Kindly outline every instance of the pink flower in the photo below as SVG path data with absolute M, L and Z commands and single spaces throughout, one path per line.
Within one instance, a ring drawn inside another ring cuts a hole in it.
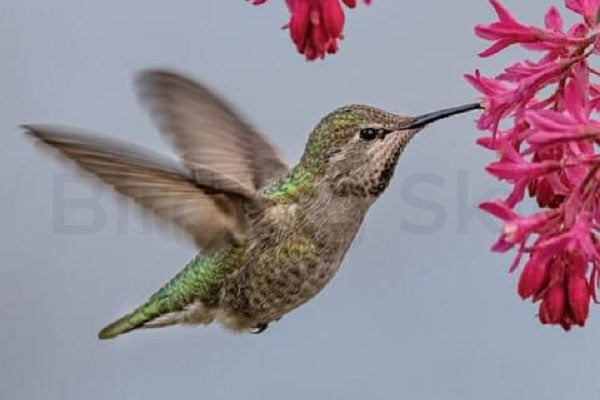
M 518 111 L 531 103 L 535 103 L 535 96 L 544 86 L 558 82 L 564 74 L 564 65 L 554 61 L 543 61 L 539 63 L 515 64 L 508 68 L 494 79 L 482 77 L 478 71 L 474 75 L 465 75 L 466 79 L 486 96 L 483 102 L 485 111 L 478 120 L 478 128 L 484 130 L 490 129 L 496 132 L 501 120 L 513 112 Z M 494 93 L 488 95 L 493 89 Z
M 565 4 L 567 8 L 583 16 L 586 23 L 591 26 L 594 26 L 598 24 L 598 13 L 600 5 L 600 0 L 566 0 Z
M 543 324 L 557 324 L 568 330 L 574 325 L 583 326 L 588 318 L 590 302 L 595 298 L 595 289 L 600 279 L 600 254 L 597 236 L 600 229 L 600 156 L 596 150 L 600 142 L 600 122 L 592 112 L 600 110 L 600 73 L 588 65 L 588 57 L 600 53 L 597 36 L 600 0 L 566 0 L 565 5 L 583 19 L 565 30 L 563 19 L 555 7 L 550 8 L 544 17 L 544 27 L 527 26 L 519 22 L 496 0 L 490 0 L 500 21 L 487 25 L 478 25 L 475 30 L 477 35 L 494 43 L 479 55 L 483 57 L 491 56 L 511 45 L 518 45 L 542 55 L 536 59 L 516 62 L 494 77 L 484 77 L 479 71 L 465 77 L 481 94 L 485 110 L 477 121 L 478 128 L 489 133 L 476 142 L 500 156 L 485 168 L 491 175 L 512 185 L 512 190 L 508 198 L 484 202 L 480 207 L 503 221 L 500 237 L 492 247 L 493 251 L 504 252 L 516 247 L 517 253 L 510 269 L 514 271 L 526 257 L 518 285 L 518 293 L 522 298 L 540 302 L 538 318 Z M 525 199 L 526 192 L 536 199 L 539 210 L 530 214 L 519 214 L 513 210 Z
M 537 147 L 560 143 L 589 139 L 594 141 L 600 138 L 600 123 L 594 121 L 589 119 L 591 108 L 588 101 L 588 93 L 583 91 L 581 86 L 587 82 L 589 78 L 586 75 L 569 81 L 563 94 L 564 111 L 548 110 L 529 110 L 525 112 L 524 118 L 530 126 L 530 131 L 527 137 L 527 142 Z M 587 68 L 587 64 L 583 62 L 584 68 Z
M 494 41 L 491 46 L 478 54 L 482 57 L 489 57 L 514 44 L 519 44 L 529 49 L 542 50 L 556 50 L 566 45 L 579 43 L 581 39 L 561 33 L 562 21 L 559 13 L 555 8 L 551 8 L 546 16 L 546 25 L 548 29 L 543 29 L 531 26 L 526 26 L 520 23 L 511 15 L 509 11 L 502 6 L 498 0 L 489 0 L 497 13 L 499 21 L 488 25 L 477 25 L 475 31 L 478 36 L 484 39 Z
M 504 202 L 500 200 L 494 200 L 480 204 L 481 209 L 499 218 L 503 221 L 503 225 L 501 229 L 501 238 L 492 249 L 495 251 L 503 252 L 511 248 L 516 244 L 526 242 L 529 236 L 538 232 L 543 225 L 548 223 L 549 219 L 556 215 L 554 212 L 545 212 L 532 215 L 528 217 L 524 217 L 517 214 Z
M 548 258 L 543 258 L 538 254 L 533 254 L 524 267 L 519 280 L 518 287 L 518 294 L 524 299 L 531 297 L 536 297 L 542 290 L 545 285 L 547 285 L 549 275 L 547 266 Z
M 565 330 L 569 330 L 572 325 L 584 326 L 589 314 L 589 308 L 591 292 L 585 273 L 587 267 L 585 259 L 578 253 L 567 255 L 560 255 L 552 261 L 551 274 L 546 281 L 548 287 L 540 289 L 539 296 L 542 300 L 539 310 L 539 320 L 545 324 L 560 324 Z M 565 264 L 568 259 L 569 263 Z
M 343 3 L 350 8 L 355 8 L 356 4 L 357 4 L 357 0 L 342 0 Z M 363 0 L 364 3 L 368 5 L 370 5 L 372 0 Z
M 564 317 L 566 302 L 566 297 L 564 288 L 560 283 L 556 283 L 547 290 L 540 305 L 539 314 L 540 321 L 545 324 L 560 324 L 565 319 L 566 319 L 565 323 L 569 328 L 571 323 L 569 319 Z
M 538 162 L 528 162 L 511 146 L 505 143 L 500 150 L 501 157 L 499 161 L 490 163 L 486 168 L 487 172 L 500 179 L 515 182 L 525 179 L 532 180 L 549 173 L 561 167 L 559 161 L 550 160 Z
M 573 323 L 583 326 L 584 325 L 589 313 L 590 296 L 591 296 L 590 286 L 586 277 L 586 264 L 584 259 L 579 258 L 577 263 L 574 263 L 569 272 L 568 277 L 567 292 L 569 305 L 572 312 Z
M 339 40 L 343 38 L 343 30 L 345 17 L 340 0 L 286 0 L 287 5 L 291 15 L 289 23 L 284 26 L 289 29 L 291 37 L 299 53 L 304 54 L 307 60 L 312 60 L 324 57 L 327 53 L 332 54 L 337 52 Z M 343 4 L 350 8 L 355 8 L 357 0 L 341 0 Z M 245 0 L 255 5 L 263 4 L 268 0 Z M 362 0 L 368 6 L 372 0 Z

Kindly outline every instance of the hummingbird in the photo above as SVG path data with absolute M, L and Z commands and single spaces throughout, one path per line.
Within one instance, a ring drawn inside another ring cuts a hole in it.
M 99 339 L 108 339 L 141 328 L 154 328 L 180 324 L 205 325 L 215 322 L 232 331 L 260 333 L 272 323 L 317 295 L 335 275 L 368 210 L 388 186 L 403 150 L 416 134 L 435 121 L 482 107 L 478 102 L 411 117 L 364 105 L 343 106 L 323 117 L 310 134 L 303 154 L 296 166 L 290 167 L 273 144 L 253 127 L 228 103 L 206 86 L 182 74 L 166 70 L 146 70 L 138 74 L 135 86 L 141 102 L 180 158 L 178 162 L 138 146 L 68 128 L 42 125 L 23 125 L 26 133 L 112 188 L 161 220 L 182 230 L 193 240 L 198 250 L 197 254 L 180 272 L 133 312 L 118 319 L 100 331 Z

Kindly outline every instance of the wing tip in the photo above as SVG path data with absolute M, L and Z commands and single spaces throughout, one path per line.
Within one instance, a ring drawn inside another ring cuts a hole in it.
M 149 86 L 154 86 L 158 84 L 162 83 L 166 80 L 174 79 L 181 76 L 185 76 L 184 74 L 177 71 L 171 69 L 158 67 L 159 68 L 152 68 L 144 69 L 136 73 L 134 77 L 134 86 L 138 91 L 143 88 L 147 88 Z
M 72 141 L 78 137 L 93 137 L 85 133 L 76 134 L 75 131 L 69 128 L 64 128 L 57 126 L 38 124 L 23 124 L 19 126 L 27 137 L 30 137 L 35 143 L 44 147 L 49 146 L 52 148 L 56 148 L 58 144 L 63 144 Z
M 133 86 L 139 99 L 143 103 L 148 102 L 151 98 L 162 97 L 167 93 L 176 88 L 180 90 L 185 89 L 189 91 L 214 92 L 198 81 L 190 74 L 184 71 L 172 68 L 161 67 L 142 69 L 134 75 Z
M 29 136 L 46 142 L 51 138 L 57 138 L 62 137 L 66 138 L 71 137 L 76 137 L 75 130 L 71 128 L 54 125 L 33 123 L 27 123 L 19 125 L 19 127 L 23 133 Z M 80 136 L 90 136 L 86 132 L 82 132 Z
M 51 144 L 53 137 L 55 138 L 58 136 L 54 129 L 50 125 L 36 124 L 22 124 L 18 126 L 22 130 L 23 134 L 35 141 L 37 143 Z
M 40 130 L 41 126 L 40 125 L 32 124 L 26 123 L 28 124 L 22 124 L 17 127 L 25 134 L 31 136 L 39 137 L 41 134 Z
M 146 68 L 139 71 L 135 74 L 137 80 L 141 79 L 162 78 L 184 78 L 189 79 L 188 74 L 182 71 L 173 68 L 163 67 L 156 67 Z

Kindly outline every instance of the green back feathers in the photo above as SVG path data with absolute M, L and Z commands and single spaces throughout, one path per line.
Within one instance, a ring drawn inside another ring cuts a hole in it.
M 300 165 L 294 168 L 287 176 L 261 189 L 261 194 L 268 198 L 280 203 L 292 202 L 302 195 L 309 193 L 313 190 L 316 174 L 312 171 Z

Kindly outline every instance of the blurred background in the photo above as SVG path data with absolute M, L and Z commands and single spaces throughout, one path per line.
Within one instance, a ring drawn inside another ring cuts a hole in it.
M 324 114 L 345 103 L 364 103 L 403 113 L 415 114 L 472 101 L 476 96 L 461 75 L 480 67 L 484 73 L 494 73 L 521 52 L 509 52 L 491 60 L 479 60 L 475 54 L 487 45 L 472 34 L 474 24 L 496 19 L 487 0 L 379 1 L 347 12 L 346 36 L 338 55 L 308 65 L 293 49 L 287 32 L 279 29 L 289 18 L 283 1 L 273 0 L 256 9 L 243 1 L 201 0 L 164 1 L 0 0 L 0 127 L 3 137 L 0 156 L 0 399 L 154 399 L 175 398 L 228 399 L 534 399 L 595 398 L 600 392 L 598 345 L 600 310 L 593 306 L 588 327 L 567 332 L 537 323 L 537 306 L 521 301 L 516 294 L 516 276 L 507 273 L 512 254 L 494 255 L 488 250 L 497 232 L 497 224 L 477 209 L 478 202 L 506 190 L 482 171 L 493 155 L 475 146 L 474 113 L 441 122 L 416 138 L 402 157 L 391 186 L 372 210 L 337 276 L 316 299 L 287 316 L 260 335 L 235 335 L 215 326 L 204 328 L 181 327 L 136 332 L 109 342 L 96 339 L 99 328 L 139 304 L 179 270 L 194 254 L 194 246 L 170 232 L 156 227 L 111 192 L 77 175 L 74 169 L 41 152 L 16 128 L 21 123 L 42 122 L 82 127 L 165 152 L 170 151 L 137 104 L 131 89 L 131 79 L 139 69 L 160 66 L 184 71 L 216 88 L 277 143 L 292 163 L 298 160 L 310 130 Z M 523 22 L 540 23 L 547 7 L 560 1 L 503 1 Z

